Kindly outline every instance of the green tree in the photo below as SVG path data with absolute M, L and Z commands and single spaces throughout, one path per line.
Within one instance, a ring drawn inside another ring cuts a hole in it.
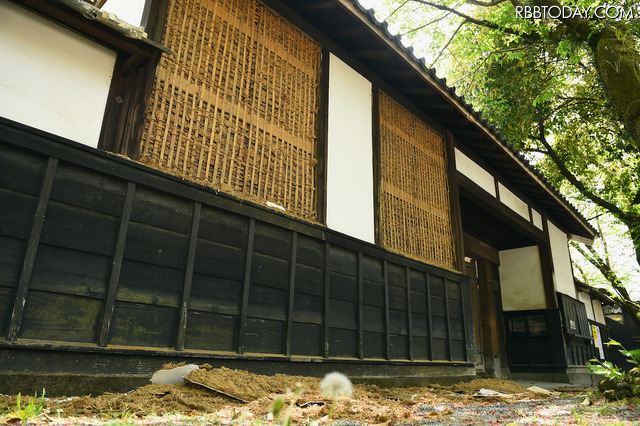
M 604 214 L 609 214 L 626 227 L 626 233 L 633 243 L 637 269 L 640 261 L 640 19 L 628 19 L 630 13 L 640 18 L 640 10 L 635 2 L 623 2 L 613 8 L 598 0 L 533 0 L 523 3 L 518 0 L 398 0 L 375 1 L 368 0 L 365 4 L 377 6 L 380 17 L 398 26 L 438 69 L 444 71 L 448 80 L 489 119 L 516 148 L 526 153 L 529 159 L 542 170 L 553 185 L 564 190 L 579 205 L 588 205 Z M 587 247 L 579 247 L 580 251 L 590 263 L 594 264 L 613 287 L 615 295 L 624 300 L 631 299 L 621 280 L 597 266 L 597 252 Z M 547 7 L 547 16 L 536 19 L 527 15 L 525 7 Z M 564 5 L 573 15 L 555 17 Z M 600 257 L 600 265 L 612 265 Z

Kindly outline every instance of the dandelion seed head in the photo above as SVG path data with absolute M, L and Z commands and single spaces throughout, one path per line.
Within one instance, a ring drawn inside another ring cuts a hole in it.
M 349 379 L 343 374 L 337 372 L 333 372 L 327 374 L 321 382 L 320 387 L 323 395 L 327 397 L 334 398 L 341 396 L 351 397 L 353 393 L 352 385 Z

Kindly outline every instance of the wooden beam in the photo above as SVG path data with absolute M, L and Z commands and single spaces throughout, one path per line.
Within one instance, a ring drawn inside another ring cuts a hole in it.
M 19 280 L 16 291 L 14 305 L 8 326 L 7 337 L 7 341 L 16 341 L 21 324 L 28 291 L 34 266 L 35 260 L 48 205 L 52 187 L 54 180 L 58 162 L 56 158 L 49 157 L 41 186 L 35 213 Z
M 385 61 L 393 58 L 393 53 L 387 50 L 379 49 L 363 49 L 355 51 L 355 56 L 360 59 L 365 60 Z
M 314 2 L 304 2 L 299 6 L 294 6 L 294 10 L 301 15 L 306 15 L 310 14 L 323 13 L 334 10 L 336 7 L 336 3 L 333 1 L 321 1 L 313 3 Z
M 112 263 L 111 273 L 104 304 L 98 340 L 98 346 L 103 347 L 107 347 L 115 303 L 115 302 L 125 246 L 126 239 L 136 185 L 134 182 L 128 182 L 126 192 L 115 248 Z
M 183 289 L 182 301 L 181 303 L 177 338 L 176 349 L 180 351 L 184 350 L 188 315 L 188 307 L 192 283 L 197 243 L 201 211 L 201 203 L 194 201 L 192 213 L 192 221 L 190 233 Z

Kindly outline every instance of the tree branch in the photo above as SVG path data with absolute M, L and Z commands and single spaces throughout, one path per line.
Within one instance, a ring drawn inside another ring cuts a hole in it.
M 574 175 L 569 171 L 564 162 L 558 155 L 546 139 L 544 124 L 542 119 L 540 119 L 538 124 L 539 128 L 539 136 L 537 138 L 548 152 L 549 157 L 558 168 L 563 177 L 566 179 L 584 195 L 596 204 L 612 213 L 622 219 L 630 219 L 627 213 L 614 204 L 603 199 L 590 190 Z
M 445 18 L 452 14 L 450 13 L 452 12 L 447 12 L 441 16 L 427 23 L 415 28 L 408 31 L 399 35 L 403 36 L 409 34 L 413 32 L 418 31 L 428 26 L 440 21 Z
M 402 4 L 392 11 L 391 14 L 384 19 L 383 22 L 388 20 L 389 19 L 405 5 L 411 0 L 405 0 Z
M 472 4 L 477 6 L 486 7 L 491 7 L 502 3 L 507 1 L 509 0 L 493 0 L 486 2 L 481 1 L 477 0 L 466 0 L 466 3 Z
M 429 6 L 439 10 L 450 12 L 465 19 L 468 22 L 480 26 L 504 32 L 505 33 L 529 39 L 538 39 L 537 34 L 521 33 L 510 28 L 506 27 L 502 27 L 492 22 L 482 19 L 477 19 L 472 17 L 453 8 L 435 3 L 427 0 L 411 0 L 411 1 Z
M 460 24 L 453 33 L 447 42 L 440 51 L 437 56 L 431 64 L 430 67 L 431 69 L 440 58 L 443 53 L 455 37 L 462 27 L 463 25 L 467 23 L 466 19 L 460 23 Z

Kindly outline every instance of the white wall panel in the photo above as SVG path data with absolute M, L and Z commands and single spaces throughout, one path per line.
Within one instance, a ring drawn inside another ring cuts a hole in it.
M 556 291 L 570 296 L 576 299 L 576 293 L 568 245 L 568 239 L 566 234 L 549 221 L 547 221 L 549 230 L 549 235 L 552 255 L 554 274 L 554 282 Z
M 529 211 L 528 204 L 523 201 L 501 183 L 498 184 L 499 189 L 499 193 L 500 201 L 512 210 L 521 216 L 528 221 L 530 221 Z
M 372 135 L 372 88 L 371 83 L 335 56 L 331 54 L 329 64 L 328 140 L 327 169 L 327 227 L 371 243 L 375 243 L 374 216 L 374 201 Z
M 113 13 L 121 20 L 135 26 L 140 26 L 146 0 L 108 0 L 102 8 L 104 10 L 108 12 Z
M 579 291 L 577 292 L 578 300 L 579 300 L 585 304 L 586 311 L 587 315 L 587 318 L 591 320 L 595 320 L 592 301 L 591 297 L 588 293 Z
M 114 52 L 10 2 L 0 2 L 0 116 L 85 144 L 93 147 L 97 145 L 116 56 Z
M 596 299 L 592 299 L 592 305 L 594 313 L 595 321 L 600 323 L 602 324 L 606 324 L 606 321 L 602 307 L 602 303 L 598 300 Z
M 541 214 L 534 209 L 531 210 L 532 214 L 532 222 L 535 226 L 541 230 L 543 230 L 543 220 Z
M 495 197 L 496 196 L 495 181 L 492 175 L 456 148 L 455 153 L 456 169 L 473 181 L 483 189 Z
M 511 311 L 535 309 L 547 309 L 546 303 L 539 252 L 538 246 L 530 246 L 508 250 L 499 251 L 500 263 L 500 283 L 503 307 L 504 311 Z

